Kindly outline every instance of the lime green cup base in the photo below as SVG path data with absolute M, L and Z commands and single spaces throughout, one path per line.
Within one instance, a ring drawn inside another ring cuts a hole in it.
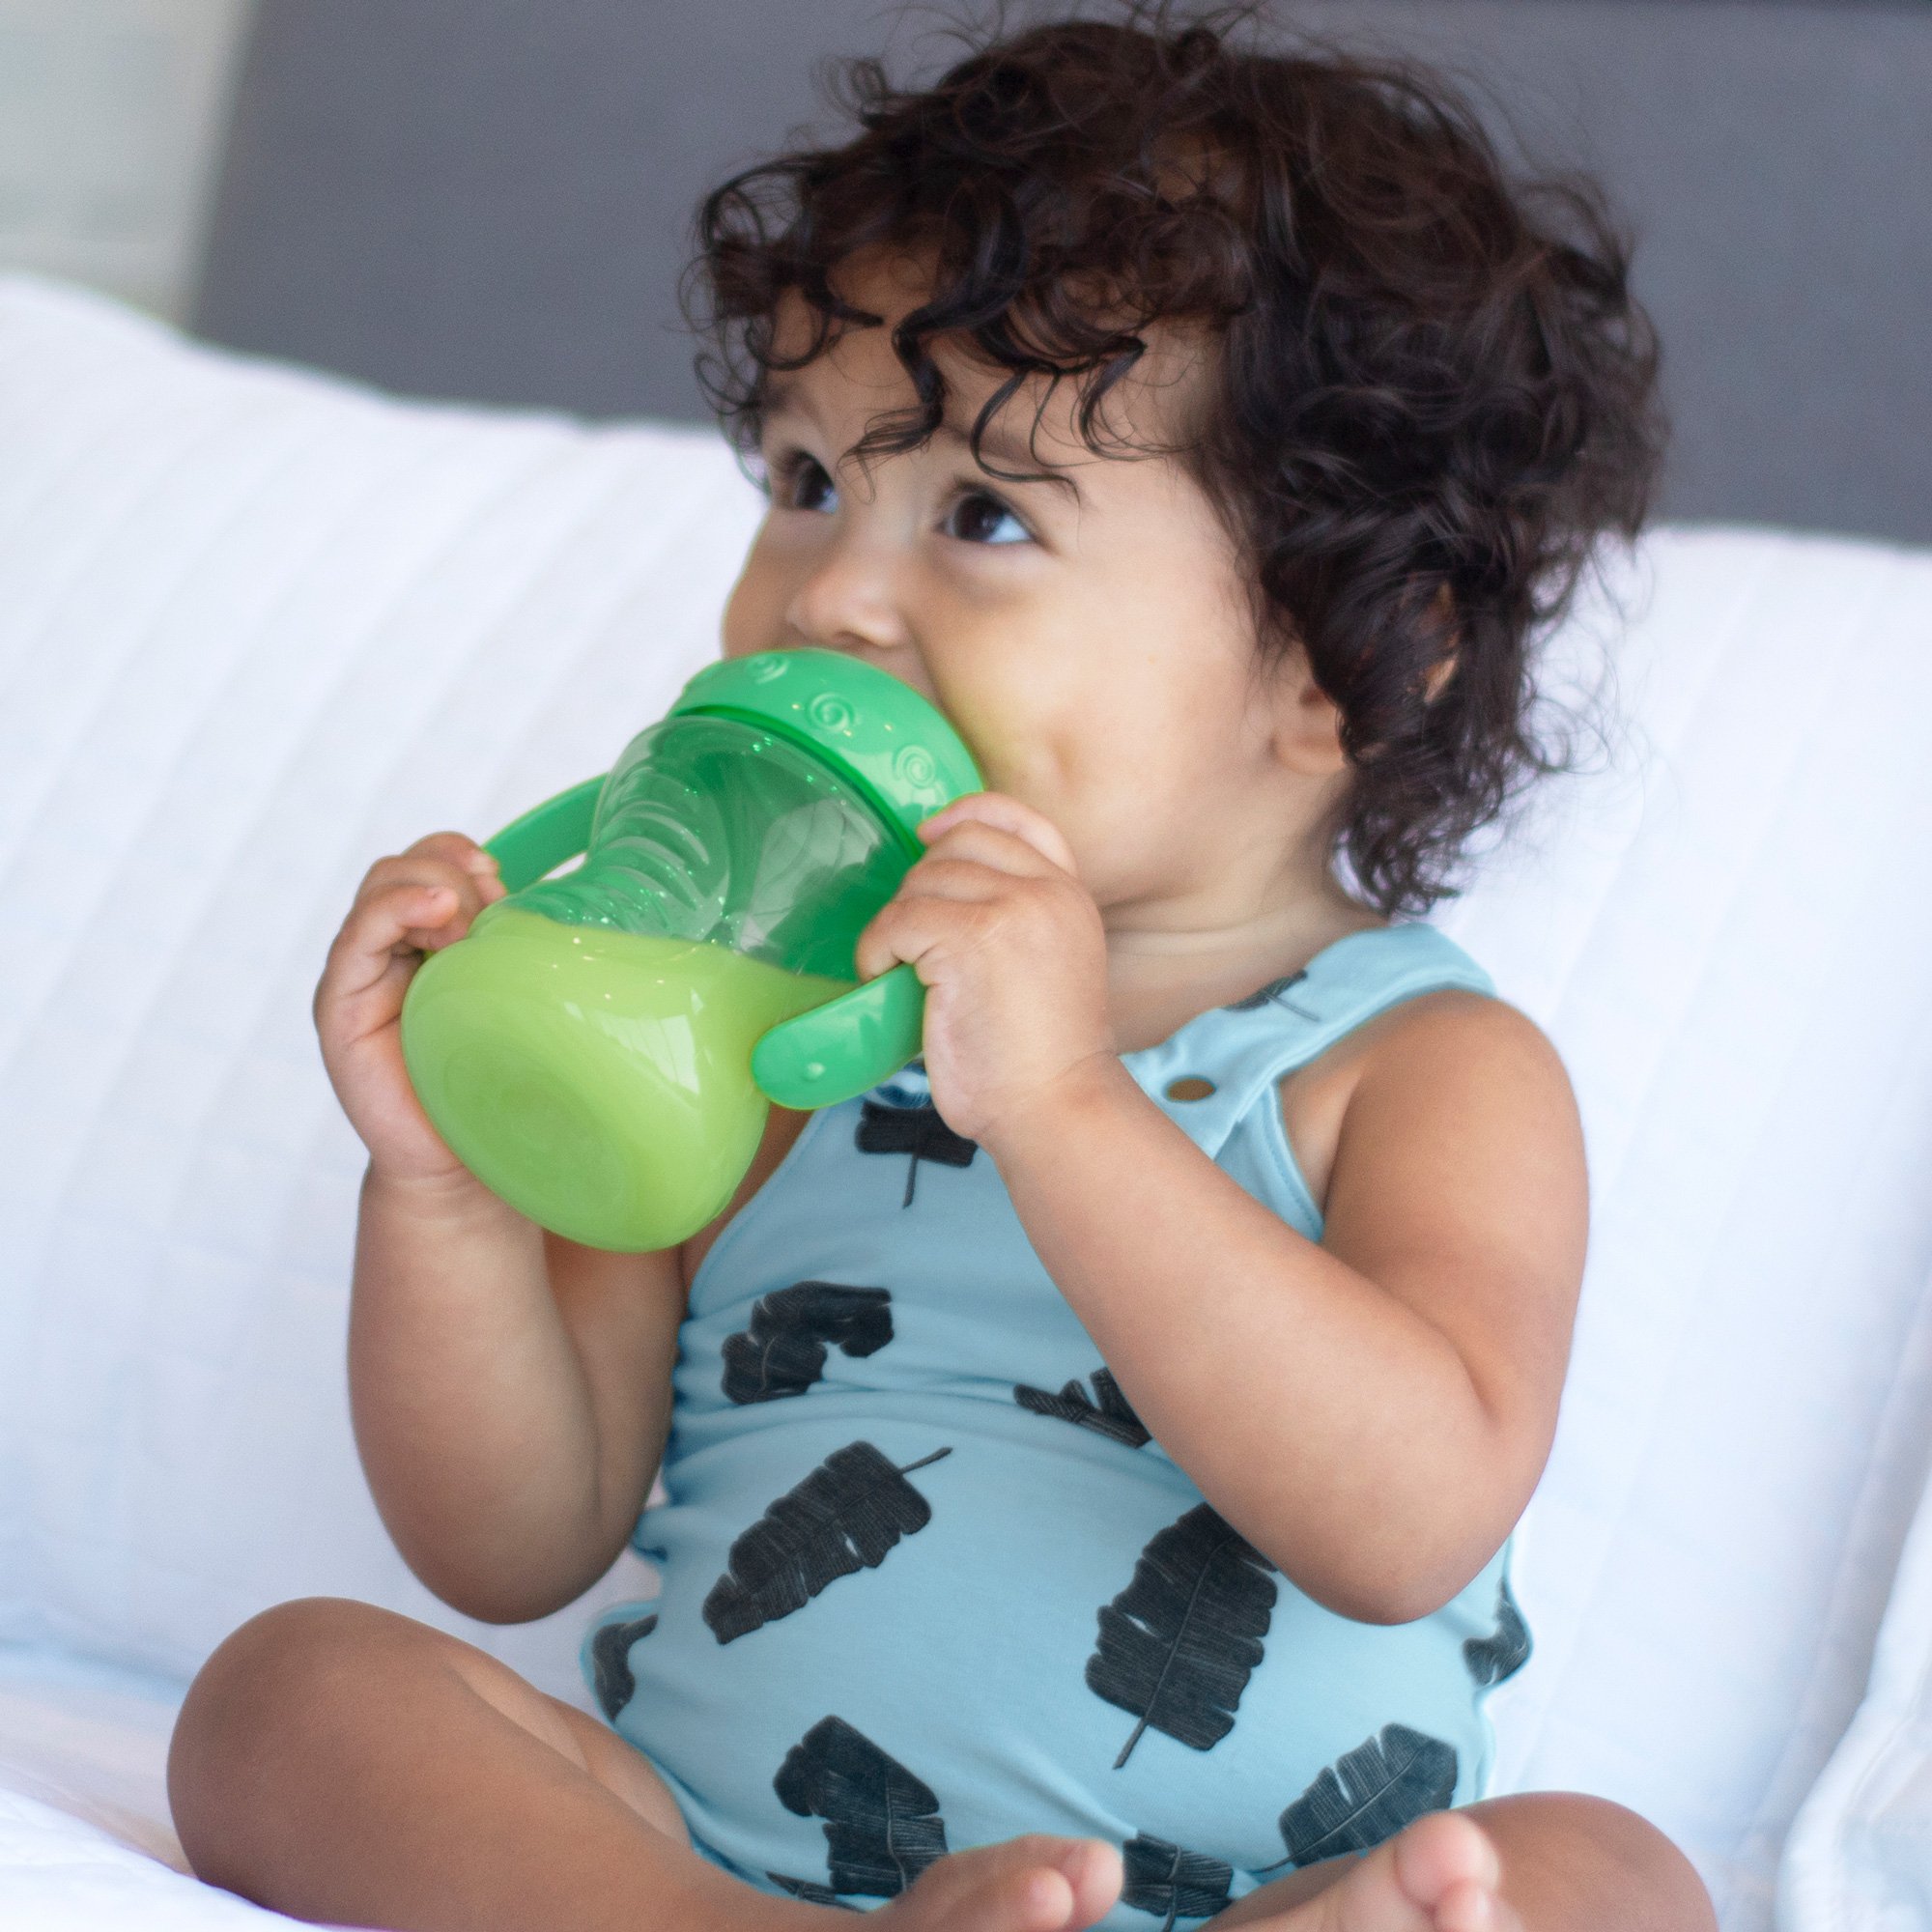
M 642 936 L 600 926 L 568 925 L 506 903 L 481 912 L 465 940 L 434 954 L 419 969 L 406 998 L 402 1038 L 411 1082 L 452 1151 L 485 1185 L 537 1224 L 585 1245 L 621 1252 L 646 1252 L 675 1246 L 723 1211 L 756 1151 L 769 1108 L 751 1072 L 753 1045 L 774 1026 L 849 990 L 847 982 L 786 972 L 709 942 Z

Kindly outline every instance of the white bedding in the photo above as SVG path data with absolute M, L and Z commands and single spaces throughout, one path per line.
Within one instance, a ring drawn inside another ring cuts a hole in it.
M 179 1686 L 26 1647 L 0 1649 L 0 1790 L 28 1801 L 38 1801 L 173 1866 L 185 1869 L 168 1816 L 164 1782 L 166 1744 L 180 1697 Z
M 0 1789 L 0 1922 L 11 1932 L 243 1932 L 243 1928 L 286 1927 L 294 1922 L 185 1876 L 82 1820 L 48 1804 Z
M 12 1932 L 103 1932 L 108 1926 L 177 1931 L 289 1923 L 189 1878 L 169 1820 L 164 1782 L 167 1739 L 179 1698 L 179 1687 L 134 1673 L 89 1665 L 54 1653 L 15 1646 L 0 1648 L 0 1925 Z
M 706 654 L 757 503 L 714 436 L 412 405 L 206 351 L 76 293 L 0 277 L 0 1637 L 183 1680 L 227 1630 L 279 1597 L 336 1591 L 434 1619 L 568 1693 L 583 1606 L 526 1630 L 488 1631 L 444 1611 L 403 1571 L 367 1500 L 348 1430 L 340 1354 L 359 1151 L 322 1079 L 305 1007 L 322 951 L 368 860 L 440 824 L 485 831 L 608 760 Z M 1615 654 L 1626 714 L 1609 771 L 1548 787 L 1528 831 L 1442 920 L 1558 1042 L 1581 1100 L 1595 1190 L 1591 1268 L 1556 1451 L 1520 1539 L 1519 1581 L 1537 1652 L 1495 1700 L 1502 1787 L 1575 1786 L 1632 1804 L 1685 1844 L 1713 1888 L 1725 1932 L 1768 1932 L 1784 1833 L 1858 1710 L 1895 1564 L 1932 1456 L 1932 555 L 1771 532 L 1663 530 L 1619 582 L 1633 623 Z M 163 1697 L 58 1667 L 17 1655 L 0 1763 L 0 1927 L 232 1923 L 241 1908 L 168 1871 L 157 1780 Z M 1572 658 L 1620 622 L 1593 604 L 1565 642 Z M 594 1599 L 639 1594 L 620 1573 Z

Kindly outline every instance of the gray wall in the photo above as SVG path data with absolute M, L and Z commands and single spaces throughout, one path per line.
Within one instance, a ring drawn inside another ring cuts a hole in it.
M 673 294 L 692 212 L 703 188 L 818 114 L 811 71 L 828 54 L 887 48 L 916 67 L 943 58 L 935 9 L 829 0 L 265 0 L 243 82 L 212 242 L 198 326 L 216 340 L 304 358 L 407 391 L 607 412 L 700 413 Z M 1640 233 L 1636 276 L 1666 340 L 1668 396 L 1678 426 L 1665 507 L 1678 516 L 1741 518 L 1932 541 L 1932 10 L 1607 0 L 1326 0 L 1280 8 L 1282 17 L 1451 58 L 1495 98 L 1541 150 L 1598 168 Z

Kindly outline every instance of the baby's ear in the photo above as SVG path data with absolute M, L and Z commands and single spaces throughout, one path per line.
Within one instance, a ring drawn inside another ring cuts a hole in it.
M 1421 689 L 1425 705 L 1433 704 L 1455 672 L 1459 660 L 1458 653 L 1453 650 L 1434 664 L 1423 676 Z
M 1285 768 L 1308 777 L 1326 777 L 1345 769 L 1350 761 L 1341 740 L 1342 712 L 1316 682 L 1304 646 L 1296 639 L 1286 648 L 1270 671 L 1269 689 L 1274 714 L 1273 741 L 1277 758 Z
M 1447 582 L 1439 585 L 1431 603 L 1431 615 L 1446 647 L 1424 674 L 1421 683 L 1421 693 L 1425 706 L 1433 704 L 1455 672 L 1460 659 L 1461 635 L 1454 600 Z

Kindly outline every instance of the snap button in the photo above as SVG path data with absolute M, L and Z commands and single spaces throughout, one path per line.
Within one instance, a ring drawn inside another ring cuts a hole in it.
M 1167 1085 L 1164 1091 L 1167 1098 L 1180 1102 L 1204 1100 L 1216 1093 L 1215 1083 L 1202 1076 L 1188 1075 L 1176 1078 Z

